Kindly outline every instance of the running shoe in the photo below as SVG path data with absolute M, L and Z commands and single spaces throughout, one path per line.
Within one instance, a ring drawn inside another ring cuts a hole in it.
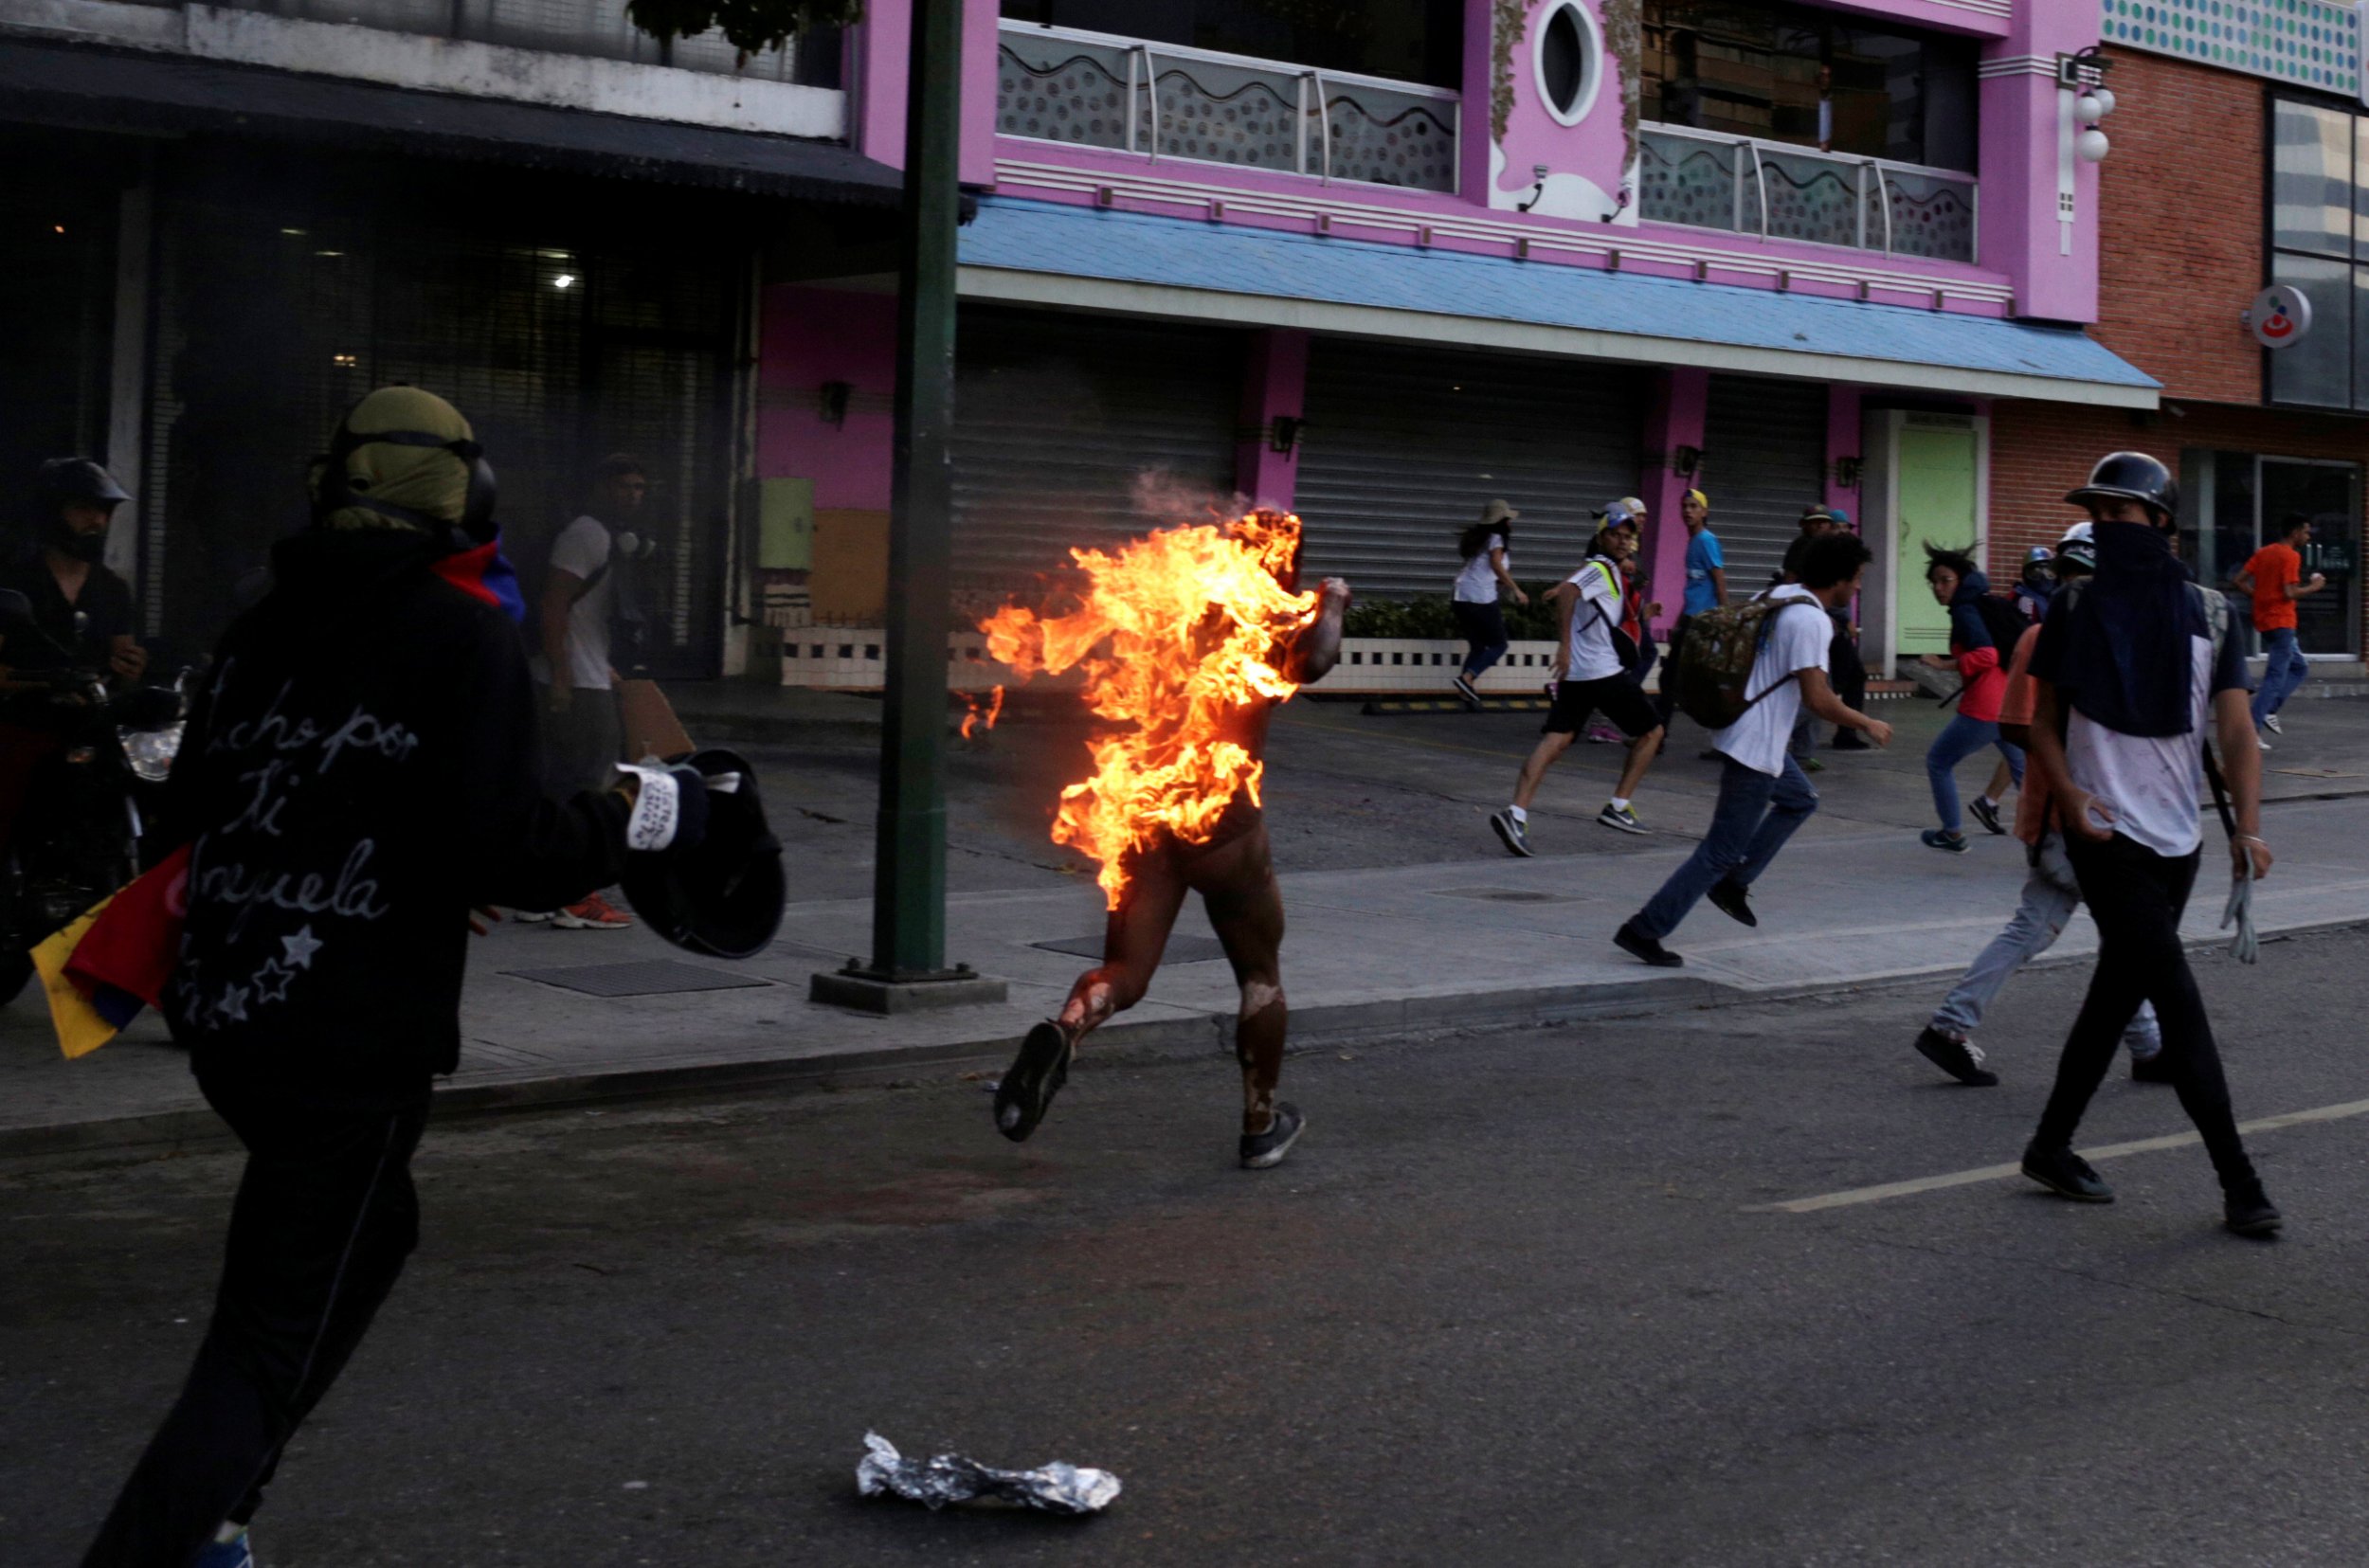
M 1509 852 L 1518 856 L 1528 857 L 1535 854 L 1527 841 L 1526 823 L 1512 816 L 1510 809 L 1507 807 L 1491 816 L 1490 823 Z
M 1921 842 L 1926 846 L 1953 854 L 1967 854 L 1969 845 L 1962 832 L 1954 834 L 1939 829 L 1922 831 L 1920 837 Z
M 2045 1151 L 2035 1144 L 2027 1146 L 2020 1162 L 2021 1173 L 2059 1196 L 2076 1201 L 2099 1203 L 2113 1202 L 2113 1192 L 2097 1175 L 2093 1168 L 2067 1146 Z
M 1991 835 L 2005 836 L 2009 829 L 2002 824 L 1998 808 L 1985 798 L 1978 795 L 1967 806 L 1968 813 L 1983 825 Z
M 1468 707 L 1478 710 L 1482 705 L 1480 696 L 1471 678 L 1467 675 L 1459 674 L 1451 680 L 1454 689 Z
M 1616 744 L 1628 738 L 1619 730 L 1605 724 L 1592 724 L 1586 728 L 1583 738 L 1591 744 Z
M 1033 1027 L 1013 1064 L 999 1083 L 994 1099 L 994 1112 L 998 1130 L 1012 1142 L 1024 1142 L 1040 1123 L 1058 1089 L 1064 1084 L 1076 1046 L 1068 1031 L 1049 1019 Z
M 1998 1074 L 1981 1067 L 1983 1054 L 1969 1042 L 1961 1040 L 1928 1024 L 1913 1043 L 1917 1052 L 1962 1084 L 1972 1087 L 1990 1087 L 1998 1084 Z
M 1757 917 L 1748 903 L 1748 890 L 1729 877 L 1724 877 L 1708 891 L 1707 897 L 1715 908 L 1747 928 L 1757 928 Z
M 256 1568 L 247 1531 L 243 1528 L 233 1540 L 226 1541 L 217 1541 L 208 1542 L 193 1560 L 193 1568 Z
M 2282 1216 L 2269 1199 L 2259 1181 L 2254 1179 L 2225 1194 L 2225 1226 L 2233 1233 L 2249 1236 L 2268 1236 L 2276 1233 L 2282 1225 Z
M 558 910 L 552 917 L 552 923 L 556 928 L 611 930 L 630 928 L 633 924 L 631 917 L 610 906 L 600 894 L 595 893 L 579 902 Z
M 1616 946 L 1652 966 L 1671 968 L 1683 966 L 1684 961 L 1682 956 L 1669 950 L 1656 939 L 1637 929 L 1634 919 L 1620 927 L 1613 939 Z
M 1648 832 L 1642 825 L 1633 809 L 1626 807 L 1619 807 L 1607 802 L 1596 819 L 1599 823 L 1629 834 L 1642 835 Z
M 2272 750 L 2271 745 L 2266 740 L 2261 739 L 2258 734 L 2257 739 L 2258 751 L 2267 753 Z
M 2264 715 L 2263 728 L 2268 730 L 2271 734 L 2283 734 L 2283 727 L 2277 714 L 2273 713 Z
M 1278 1102 L 1274 1108 L 1269 1128 L 1261 1133 L 1241 1135 L 1239 1142 L 1240 1163 L 1245 1169 L 1266 1169 L 1280 1163 L 1305 1128 L 1305 1118 L 1297 1108 L 1286 1102 Z
M 2175 1081 L 2165 1053 L 2160 1048 L 2144 1056 L 2134 1055 L 2131 1064 L 2131 1077 L 2134 1082 L 2169 1085 Z
M 1804 755 L 1796 759 L 1805 773 L 1816 773 L 1824 771 L 1824 765 L 1814 756 Z
M 543 924 L 552 921 L 556 912 L 552 910 L 537 911 L 513 910 L 510 916 L 512 922 L 517 924 Z

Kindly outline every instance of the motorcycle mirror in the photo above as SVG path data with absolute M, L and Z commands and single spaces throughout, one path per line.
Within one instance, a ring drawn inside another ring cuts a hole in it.
M 0 629 L 19 627 L 32 623 L 32 611 L 29 599 L 22 592 L 11 589 L 0 589 Z

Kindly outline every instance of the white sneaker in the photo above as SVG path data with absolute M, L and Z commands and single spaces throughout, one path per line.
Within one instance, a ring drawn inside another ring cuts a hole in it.
M 2267 729 L 2271 734 L 2283 734 L 2283 728 L 2277 713 L 2266 714 L 2263 720 L 2263 728 Z
M 2267 753 L 2273 749 L 2270 744 L 2257 735 L 2257 744 L 2259 751 Z

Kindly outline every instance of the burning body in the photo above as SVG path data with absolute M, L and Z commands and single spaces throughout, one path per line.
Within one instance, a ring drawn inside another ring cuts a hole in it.
M 1088 583 L 1076 611 L 1051 619 L 1010 606 L 983 623 L 992 654 L 1025 676 L 1082 667 L 1091 708 L 1114 726 L 1090 743 L 1095 772 L 1063 792 L 1052 837 L 1097 858 L 1109 913 L 1103 964 L 1079 978 L 1059 1015 L 1033 1029 L 995 1098 L 998 1128 L 1016 1142 L 1028 1138 L 1044 1114 L 1083 1036 L 1143 999 L 1187 892 L 1200 893 L 1241 990 L 1236 1042 L 1245 1088 L 1240 1158 L 1253 1169 L 1279 1163 L 1305 1123 L 1296 1108 L 1275 1099 L 1288 1022 L 1278 958 L 1285 923 L 1261 809 L 1264 747 L 1274 706 L 1337 663 L 1348 586 L 1330 578 L 1313 594 L 1297 593 L 1298 518 L 1258 511 L 1224 524 L 1165 529 L 1112 553 L 1074 551 Z

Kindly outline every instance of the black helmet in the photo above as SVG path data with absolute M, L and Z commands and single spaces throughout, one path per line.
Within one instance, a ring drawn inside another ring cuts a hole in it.
M 2178 514 L 2179 487 L 2166 466 L 2154 457 L 2142 453 L 2125 451 L 2109 454 L 2096 462 L 2087 484 L 2067 495 L 2066 501 L 2076 505 L 2110 498 L 2134 500 L 2171 515 Z
M 787 892 L 779 844 L 767 826 L 755 771 L 744 758 L 729 750 L 710 749 L 696 752 L 684 763 L 710 781 L 705 836 L 694 847 L 631 855 L 621 881 L 631 906 L 661 938 L 688 950 L 729 959 L 751 957 L 770 943 L 781 920 Z
M 132 498 L 98 461 L 82 458 L 50 459 L 42 464 L 35 486 L 45 505 L 52 508 L 77 503 L 113 507 Z

